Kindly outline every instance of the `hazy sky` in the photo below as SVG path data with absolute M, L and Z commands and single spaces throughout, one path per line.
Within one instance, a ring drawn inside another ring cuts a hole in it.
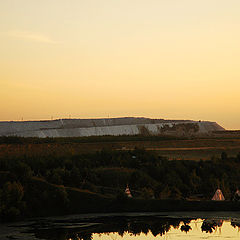
M 240 0 L 73 0 L 0 0 L 0 120 L 18 120 L 64 118 L 69 116 L 79 118 L 130 116 L 141 116 L 158 118 L 177 119 L 209 120 L 216 121 L 227 129 L 240 129 Z

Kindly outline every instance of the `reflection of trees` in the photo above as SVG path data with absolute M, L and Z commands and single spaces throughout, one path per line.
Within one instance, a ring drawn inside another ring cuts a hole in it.
M 149 232 L 149 224 L 144 222 L 129 222 L 128 224 L 128 228 L 124 230 L 127 231 L 135 235 L 139 235 L 142 232 L 146 234 Z
M 221 227 L 223 223 L 223 220 L 204 220 L 201 227 L 202 231 L 205 231 L 207 233 L 212 233 L 214 229 L 215 230 L 217 227 Z
M 179 219 L 159 219 L 159 220 L 152 224 L 150 229 L 152 233 L 154 236 L 161 235 L 161 236 L 165 234 L 169 231 L 171 227 L 178 228 L 180 224 L 181 220 Z
M 161 236 L 165 234 L 169 231 L 172 226 L 175 228 L 178 228 L 181 221 L 180 219 L 164 218 L 145 218 L 141 220 L 129 221 L 128 224 L 128 228 L 124 230 L 127 231 L 135 235 L 138 235 L 142 233 L 146 234 L 150 232 L 155 236 L 159 235 Z
M 180 230 L 186 232 L 186 233 L 190 231 L 191 230 L 193 229 L 188 225 L 191 221 L 191 219 L 184 219 L 183 222 L 184 223 L 181 227 Z
M 70 240 L 68 239 L 75 240 L 92 240 L 92 233 L 90 232 L 83 232 L 85 233 L 78 232 L 79 230 L 58 230 L 50 229 L 46 231 L 39 231 L 36 233 L 35 234 L 36 237 L 42 239 L 53 240 L 57 239 L 60 240 Z
M 215 228 L 214 224 L 206 221 L 203 222 L 201 227 L 202 231 L 205 231 L 207 233 L 212 233 Z
M 142 233 L 147 234 L 150 230 L 154 236 L 158 235 L 158 234 L 162 235 L 169 231 L 170 230 L 170 226 L 168 223 L 161 220 L 160 220 L 156 222 L 155 221 L 147 222 L 146 221 L 142 222 L 134 222 L 129 224 L 129 229 L 126 230 L 135 235 L 138 235 Z
M 69 223 L 62 224 L 62 228 L 58 226 L 58 229 L 53 225 L 58 223 L 46 223 L 43 229 L 41 225 L 35 226 L 34 232 L 36 237 L 44 239 L 53 240 L 53 239 L 64 240 L 74 239 L 75 240 L 92 240 L 92 233 L 104 234 L 113 232 L 117 232 L 122 237 L 126 231 L 134 235 L 138 235 L 142 233 L 147 234 L 151 232 L 154 236 L 161 235 L 161 236 L 165 234 L 169 231 L 171 227 L 178 228 L 182 220 L 180 219 L 167 218 L 149 217 L 140 217 L 142 218 L 132 217 L 128 218 L 124 217 L 114 217 L 110 218 L 99 218 L 92 221 L 99 224 L 84 228 L 78 228 L 74 227 L 74 223 L 70 223 L 70 227 L 65 228 L 66 225 L 69 225 Z M 189 220 L 185 219 L 186 224 Z
M 240 228 L 240 221 L 234 220 L 233 221 L 232 219 L 231 224 L 235 229 L 236 227 Z
M 150 229 L 152 233 L 154 236 L 161 235 L 161 236 L 168 232 L 169 231 L 171 227 L 168 222 L 158 222 L 160 223 L 156 223 L 152 225 Z
M 187 233 L 188 232 L 193 229 L 189 226 L 190 225 L 185 224 L 183 225 L 182 225 L 180 229 L 182 230 L 180 231 L 183 231 Z
M 133 235 L 140 235 L 141 233 L 148 234 L 150 231 L 155 237 L 158 235 L 162 236 L 166 234 L 172 227 L 176 229 L 180 227 L 180 231 L 188 233 L 191 229 L 190 223 L 192 219 L 181 219 L 154 217 L 117 217 L 99 218 L 87 220 L 83 223 L 86 227 L 78 227 L 81 222 L 62 222 L 62 229 L 58 222 L 52 223 L 46 223 L 43 225 L 34 226 L 35 228 L 33 231 L 36 237 L 43 239 L 54 240 L 56 239 L 61 240 L 92 240 L 93 233 L 100 234 L 106 234 L 110 233 L 115 232 L 122 236 L 127 232 Z M 215 219 L 207 220 L 206 218 L 203 222 L 201 227 L 202 231 L 208 233 L 212 233 L 218 227 L 222 227 L 223 220 Z M 231 224 L 234 227 L 240 227 L 240 222 L 232 221 Z M 54 224 L 56 224 L 55 228 Z
M 78 233 L 78 236 L 79 238 L 75 240 L 92 240 L 92 233 Z

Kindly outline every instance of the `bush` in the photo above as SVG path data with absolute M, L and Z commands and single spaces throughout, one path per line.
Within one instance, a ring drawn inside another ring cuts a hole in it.
M 7 182 L 3 187 L 2 191 L 0 193 L 0 217 L 4 219 L 11 220 L 15 220 L 18 216 L 23 215 L 23 214 L 25 207 L 25 202 L 23 201 L 24 191 L 23 187 L 20 182 L 16 182 L 10 183 L 12 182 Z

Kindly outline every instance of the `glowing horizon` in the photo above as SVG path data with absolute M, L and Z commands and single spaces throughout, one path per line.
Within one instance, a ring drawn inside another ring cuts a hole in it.
M 238 103 L 240 103 L 240 70 L 239 66 L 240 52 L 240 17 L 239 13 L 240 2 L 236 0 L 227 1 L 223 0 L 202 1 L 182 0 L 159 1 L 153 0 L 114 1 L 106 0 L 71 1 L 59 0 L 44 1 L 16 0 L 10 1 L 4 0 L 0 4 L 0 97 L 0 121 L 9 120 L 30 120 L 66 118 L 89 118 L 126 117 L 140 117 L 213 121 L 228 129 L 240 129 L 240 113 Z

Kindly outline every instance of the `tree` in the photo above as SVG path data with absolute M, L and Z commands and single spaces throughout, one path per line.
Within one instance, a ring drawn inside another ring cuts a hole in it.
M 228 159 L 227 153 L 226 152 L 222 152 L 221 155 L 221 160 L 224 161 Z
M 15 219 L 22 214 L 25 207 L 25 203 L 23 200 L 24 193 L 24 189 L 20 182 L 16 182 L 9 182 L 5 183 L 1 192 L 0 193 L 0 215 L 2 218 L 10 220 Z

